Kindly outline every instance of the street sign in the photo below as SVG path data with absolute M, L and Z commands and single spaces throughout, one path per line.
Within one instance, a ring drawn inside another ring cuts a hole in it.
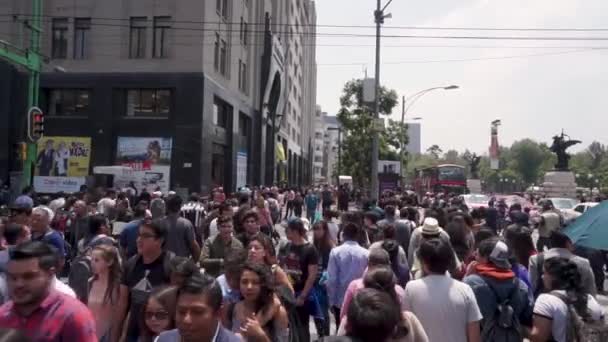
M 31 142 L 36 142 L 42 138 L 44 134 L 44 114 L 40 108 L 36 107 L 32 107 L 28 112 L 27 116 L 28 122 L 28 137 Z

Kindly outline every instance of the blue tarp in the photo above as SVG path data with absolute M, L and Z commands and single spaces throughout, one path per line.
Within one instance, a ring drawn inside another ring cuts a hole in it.
M 608 250 L 608 201 L 604 201 L 596 206 L 588 209 L 584 214 L 579 217 L 572 223 L 564 229 L 564 233 L 570 237 L 574 244 L 596 249 Z

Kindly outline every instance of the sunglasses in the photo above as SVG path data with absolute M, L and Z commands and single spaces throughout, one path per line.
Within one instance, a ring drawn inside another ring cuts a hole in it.
M 157 320 L 165 320 L 169 318 L 169 313 L 165 311 L 160 311 L 156 312 L 145 312 L 145 319 L 150 320 L 154 319 Z

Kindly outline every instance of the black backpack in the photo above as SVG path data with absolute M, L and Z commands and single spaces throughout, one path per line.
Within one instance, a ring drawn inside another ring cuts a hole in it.
M 484 319 L 481 334 L 481 340 L 485 342 L 522 342 L 524 338 L 522 328 L 518 317 L 511 304 L 519 290 L 519 279 L 515 276 L 513 283 L 513 287 L 506 298 L 499 296 L 494 286 L 487 279 L 482 278 L 494 295 L 496 299 L 497 305 L 496 309 L 493 315 Z

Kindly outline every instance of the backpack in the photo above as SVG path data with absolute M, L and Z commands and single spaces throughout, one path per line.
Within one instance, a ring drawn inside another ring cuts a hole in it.
M 519 280 L 516 276 L 513 281 L 513 287 L 506 298 L 501 298 L 491 282 L 482 277 L 484 281 L 493 293 L 497 302 L 497 306 L 493 315 L 484 319 L 481 334 L 481 341 L 504 342 L 522 342 L 524 338 L 520 322 L 511 304 L 519 289 Z
M 87 303 L 89 288 L 89 280 L 92 276 L 91 261 L 91 257 L 85 254 L 79 256 L 72 260 L 68 277 L 68 284 L 74 291 L 80 301 L 86 305 Z
M 547 294 L 553 295 L 558 298 L 566 304 L 568 308 L 568 318 L 569 316 L 566 332 L 566 340 L 570 342 L 603 342 L 608 341 L 608 325 L 603 320 L 593 321 L 584 319 L 576 310 L 567 296 L 558 292 L 553 291 Z

